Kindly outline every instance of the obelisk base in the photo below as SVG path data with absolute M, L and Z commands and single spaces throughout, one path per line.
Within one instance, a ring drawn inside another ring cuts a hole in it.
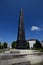
M 27 46 L 26 41 L 17 41 L 16 49 L 27 49 Z

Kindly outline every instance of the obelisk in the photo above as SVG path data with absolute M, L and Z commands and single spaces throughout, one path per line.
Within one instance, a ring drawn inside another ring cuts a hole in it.
M 23 10 L 21 7 L 20 11 L 19 22 L 18 27 L 18 31 L 17 40 L 17 44 L 16 48 L 21 49 L 26 49 L 28 47 L 26 47 L 25 34 L 24 24 L 24 20 L 23 13 L 24 15 Z

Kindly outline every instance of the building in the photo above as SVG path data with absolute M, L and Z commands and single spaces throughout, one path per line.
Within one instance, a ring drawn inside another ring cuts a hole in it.
M 34 47 L 32 46 L 39 40 L 35 39 L 30 39 L 26 41 L 29 43 L 30 49 Z M 43 42 L 38 41 L 41 43 L 41 44 L 43 48 Z
M 36 39 L 30 39 L 26 41 L 29 43 L 30 48 L 33 48 L 33 44 L 37 43 L 36 42 Z
M 43 41 L 41 41 L 42 46 L 43 48 Z

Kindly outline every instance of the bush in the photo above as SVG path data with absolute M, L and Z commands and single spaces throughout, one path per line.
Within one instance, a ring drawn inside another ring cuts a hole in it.
M 34 49 L 38 49 L 42 48 L 42 45 L 41 44 L 37 39 L 36 42 L 33 46 Z
M 12 48 L 16 48 L 16 42 L 14 40 L 11 45 Z
M 0 41 L 0 49 L 3 49 L 3 46 Z
M 3 48 L 6 49 L 7 47 L 7 43 L 5 41 L 3 44 Z

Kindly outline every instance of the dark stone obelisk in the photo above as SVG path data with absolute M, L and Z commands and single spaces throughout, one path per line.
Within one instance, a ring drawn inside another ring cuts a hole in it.
M 16 48 L 19 49 L 26 49 L 27 48 L 26 44 L 27 46 L 25 39 L 25 35 L 24 24 L 24 20 L 23 13 L 23 9 L 21 7 L 19 19 L 18 30 L 17 43 Z

